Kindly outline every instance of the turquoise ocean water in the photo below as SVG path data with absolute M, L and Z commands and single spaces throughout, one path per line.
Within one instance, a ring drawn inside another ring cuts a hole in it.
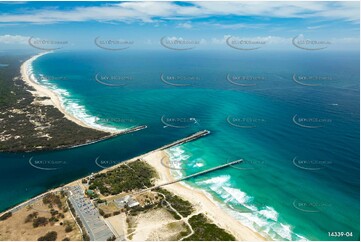
M 0 211 L 48 189 L 101 169 L 99 162 L 105 167 L 146 152 L 200 130 L 206 129 L 212 131 L 210 136 L 168 150 L 172 163 L 173 174 L 178 177 L 238 159 L 243 159 L 243 163 L 189 180 L 187 184 L 202 189 L 230 214 L 252 229 L 272 239 L 285 240 L 359 240 L 359 171 L 359 53 L 326 51 L 312 52 L 303 51 L 275 52 L 158 51 L 130 51 L 112 52 L 98 51 L 80 52 L 55 52 L 41 57 L 33 63 L 34 77 L 41 83 L 58 92 L 67 111 L 92 125 L 119 129 L 146 124 L 148 129 L 89 146 L 63 151 L 20 154 L 0 154 L 3 164 L 0 203 Z M 31 157 L 35 159 L 61 161 L 56 170 L 48 171 L 36 169 L 28 164 Z M 343 237 L 329 236 L 330 232 L 345 232 Z

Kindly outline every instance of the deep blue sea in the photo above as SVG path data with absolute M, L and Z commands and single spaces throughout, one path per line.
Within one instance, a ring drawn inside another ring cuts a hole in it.
M 147 124 L 147 129 L 88 146 L 63 151 L 16 154 L 1 154 L 0 211 L 5 209 L 51 188 L 68 182 L 100 169 L 99 162 L 106 167 L 151 150 L 200 130 L 211 130 L 210 136 L 168 150 L 172 163 L 172 171 L 175 176 L 181 176 L 239 159 L 244 159 L 240 164 L 189 180 L 187 184 L 202 189 L 229 213 L 249 227 L 272 239 L 283 240 L 360 240 L 359 176 L 360 136 L 359 102 L 360 98 L 360 61 L 358 52 L 312 51 L 228 51 L 224 52 L 210 51 L 104 51 L 55 52 L 42 56 L 33 63 L 34 77 L 42 84 L 58 92 L 67 111 L 91 125 L 120 129 Z M 31 159 L 61 161 L 55 170 L 39 170 L 28 164 Z M 344 232 L 342 237 L 329 236 L 333 232 Z

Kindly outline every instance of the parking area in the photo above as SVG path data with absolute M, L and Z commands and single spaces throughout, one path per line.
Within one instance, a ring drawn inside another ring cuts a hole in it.
M 70 193 L 69 200 L 73 206 L 75 210 L 77 216 L 79 217 L 88 233 L 90 240 L 95 241 L 105 241 L 109 238 L 113 236 L 112 232 L 104 221 L 101 217 L 97 208 L 93 204 L 89 198 L 85 197 L 83 189 L 79 186 L 70 187 Z

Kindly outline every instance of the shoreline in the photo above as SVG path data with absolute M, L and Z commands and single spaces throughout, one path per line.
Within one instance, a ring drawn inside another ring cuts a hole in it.
M 63 106 L 59 96 L 55 92 L 36 82 L 30 77 L 33 73 L 29 73 L 32 66 L 32 62 L 38 58 L 42 56 L 54 52 L 50 51 L 48 52 L 43 52 L 33 56 L 22 64 L 20 68 L 21 79 L 29 86 L 36 90 L 29 90 L 34 97 L 46 97 L 51 99 L 46 104 L 42 103 L 40 105 L 51 105 L 58 109 L 64 116 L 68 120 L 82 127 L 91 129 L 99 131 L 106 133 L 110 133 L 112 135 L 120 134 L 128 129 L 120 130 L 115 130 L 103 128 L 95 127 L 90 125 L 71 114 L 67 112 Z
M 253 231 L 234 218 L 225 211 L 221 209 L 213 199 L 205 194 L 205 192 L 197 188 L 191 187 L 179 182 L 165 186 L 166 189 L 175 194 L 192 203 L 197 210 L 203 213 L 214 223 L 220 227 L 225 229 L 235 236 L 237 240 L 266 240 L 263 236 Z M 113 136 L 126 132 L 128 130 L 118 130 L 116 131 L 103 129 L 89 125 L 66 111 L 62 104 L 60 98 L 55 92 L 36 82 L 31 77 L 32 73 L 31 72 L 32 62 L 44 55 L 53 52 L 42 52 L 25 61 L 21 66 L 20 71 L 22 79 L 26 84 L 35 89 L 35 91 L 29 90 L 34 97 L 47 97 L 51 99 L 46 104 L 42 103 L 44 105 L 51 105 L 58 109 L 62 114 L 63 112 L 65 118 L 83 127 L 108 133 Z M 114 169 L 121 164 L 135 161 L 139 159 L 143 160 L 154 168 L 158 174 L 159 178 L 156 182 L 156 184 L 160 184 L 175 180 L 175 178 L 171 173 L 170 169 L 162 165 L 160 161 L 165 158 L 169 164 L 169 155 L 162 149 L 157 149 L 146 153 L 120 163 L 116 165 L 102 170 L 96 173 L 102 173 Z M 26 204 L 40 197 L 49 192 L 53 192 L 62 189 L 71 185 L 77 183 L 83 179 L 83 177 L 67 184 L 50 190 L 4 211 L 3 214 L 10 210 L 16 210 Z
M 144 157 L 160 151 L 164 148 L 164 146 L 159 148 L 158 148 L 139 155 L 126 160 L 124 160 L 119 163 L 109 167 L 101 169 L 101 170 L 94 172 L 83 177 L 78 178 L 69 182 L 54 186 L 54 187 L 50 188 L 46 191 L 37 194 L 32 197 L 31 197 L 24 201 L 7 208 L 5 210 L 1 211 L 0 212 L 0 216 L 26 203 L 30 200 L 32 200 L 45 194 L 49 192 L 53 192 L 62 189 L 62 188 L 76 184 L 80 182 L 81 184 L 82 179 L 83 179 L 93 174 L 98 174 L 105 173 L 107 172 L 115 169 L 123 164 L 127 164 L 127 163 L 136 161 L 143 158 Z M 166 145 L 167 146 L 170 144 Z
M 186 185 L 181 182 L 176 183 L 164 186 L 164 188 L 188 201 L 192 203 L 195 208 L 202 212 L 214 223 L 220 227 L 227 230 L 239 240 L 245 240 L 249 241 L 260 240 L 270 240 L 265 238 L 260 234 L 255 232 L 241 223 L 230 215 L 220 207 L 218 205 L 213 198 L 207 196 L 205 192 L 197 188 Z M 166 159 L 166 162 L 169 163 L 169 155 L 163 150 L 149 154 L 145 154 L 142 159 L 156 170 L 159 176 L 157 180 L 156 184 L 163 184 L 175 180 L 169 169 L 161 164 L 161 159 Z
M 225 211 L 216 203 L 212 197 L 208 196 L 205 192 L 200 189 L 186 185 L 181 182 L 176 183 L 164 186 L 164 188 L 190 202 L 195 207 L 197 211 L 204 213 L 213 223 L 231 233 L 238 240 L 255 241 L 255 240 L 259 241 L 270 240 L 269 238 L 265 238 L 260 234 L 252 230 L 233 217 Z M 156 181 L 156 185 L 175 180 L 169 168 L 161 164 L 161 159 L 166 159 L 166 162 L 169 162 L 169 157 L 165 150 L 161 149 L 156 149 L 132 158 L 115 165 L 91 174 L 100 174 L 114 169 L 123 164 L 134 162 L 138 160 L 142 160 L 154 168 L 158 174 L 158 178 Z M 54 192 L 59 191 L 66 187 L 72 186 L 76 184 L 81 184 L 81 180 L 89 176 L 88 174 L 87 176 L 74 180 L 64 185 L 53 188 L 21 203 L 0 213 L 0 216 L 8 212 L 15 212 L 20 208 L 32 201 L 50 192 Z

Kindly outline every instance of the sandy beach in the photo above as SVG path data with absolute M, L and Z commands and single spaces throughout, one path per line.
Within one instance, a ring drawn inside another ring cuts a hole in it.
M 197 213 L 203 213 L 215 224 L 231 233 L 239 241 L 251 241 L 270 240 L 270 238 L 266 238 L 247 227 L 227 213 L 226 211 L 222 210 L 212 198 L 208 196 L 201 190 L 182 184 L 182 182 L 179 182 L 164 186 L 164 188 L 188 201 L 192 203 Z M 161 162 L 162 158 L 166 164 L 169 164 L 169 155 L 163 150 L 154 150 L 144 154 L 133 158 L 98 172 L 103 173 L 115 169 L 122 164 L 136 161 L 140 159 L 146 162 L 154 168 L 157 172 L 159 177 L 158 178 L 155 185 L 166 183 L 175 180 L 170 171 L 169 168 L 165 167 Z M 77 185 L 81 185 L 82 177 L 61 187 L 56 188 L 47 192 L 53 192 L 61 190 L 62 188 Z M 14 207 L 15 208 L 20 207 L 18 208 L 24 207 L 27 203 L 44 195 L 44 193 L 36 197 Z M 158 219 L 152 220 L 148 223 L 154 224 Z M 0 214 L 0 215 L 6 212 L 6 211 Z
M 266 240 L 263 237 L 242 224 L 220 208 L 213 200 L 200 190 L 182 185 L 182 183 L 177 183 L 165 186 L 165 188 L 177 195 L 191 202 L 199 212 L 206 214 L 214 223 L 230 232 L 235 236 L 237 240 Z M 49 97 L 51 100 L 42 101 L 42 105 L 52 105 L 62 112 L 67 119 L 83 127 L 94 129 L 115 134 L 117 131 L 106 130 L 90 126 L 68 113 L 63 107 L 59 98 L 56 93 L 37 83 L 30 77 L 31 73 L 31 66 L 33 61 L 42 56 L 51 52 L 44 52 L 30 58 L 23 63 L 21 67 L 21 72 L 22 78 L 27 84 L 35 89 L 35 91 L 31 91 L 35 97 Z M 156 150 L 129 160 L 127 161 L 130 162 L 141 158 L 155 168 L 159 175 L 159 178 L 156 183 L 160 184 L 175 180 L 171 174 L 169 169 L 161 164 L 161 161 L 164 157 L 166 162 L 169 162 L 169 157 L 165 151 Z M 114 168 L 118 165 L 107 169 L 100 172 L 105 172 Z M 81 180 L 77 180 L 67 185 L 73 184 Z
M 116 131 L 109 129 L 105 129 L 94 127 L 78 119 L 72 115 L 67 112 L 62 105 L 58 95 L 45 87 L 35 82 L 31 77 L 31 70 L 32 62 L 38 58 L 44 55 L 53 52 L 43 52 L 36 55 L 25 61 L 21 66 L 20 73 L 21 71 L 22 80 L 27 84 L 35 89 L 35 91 L 31 91 L 32 95 L 36 97 L 49 97 L 51 100 L 46 100 L 41 102 L 41 104 L 46 105 L 52 105 L 64 114 L 65 118 L 83 127 L 114 134 L 121 133 L 122 130 Z
M 245 240 L 249 241 L 260 240 L 267 240 L 261 236 L 242 224 L 234 218 L 224 211 L 210 198 L 202 191 L 191 187 L 185 186 L 178 182 L 170 185 L 165 186 L 164 188 L 185 199 L 192 203 L 198 211 L 200 211 L 207 215 L 212 221 L 220 227 L 225 229 L 232 233 L 236 238 L 238 240 Z M 155 168 L 159 175 L 159 179 L 157 180 L 156 184 L 162 184 L 174 180 L 174 178 L 171 174 L 169 169 L 161 164 L 161 160 L 165 158 L 165 162 L 169 163 L 169 157 L 165 151 L 158 151 L 145 155 L 142 159 Z

